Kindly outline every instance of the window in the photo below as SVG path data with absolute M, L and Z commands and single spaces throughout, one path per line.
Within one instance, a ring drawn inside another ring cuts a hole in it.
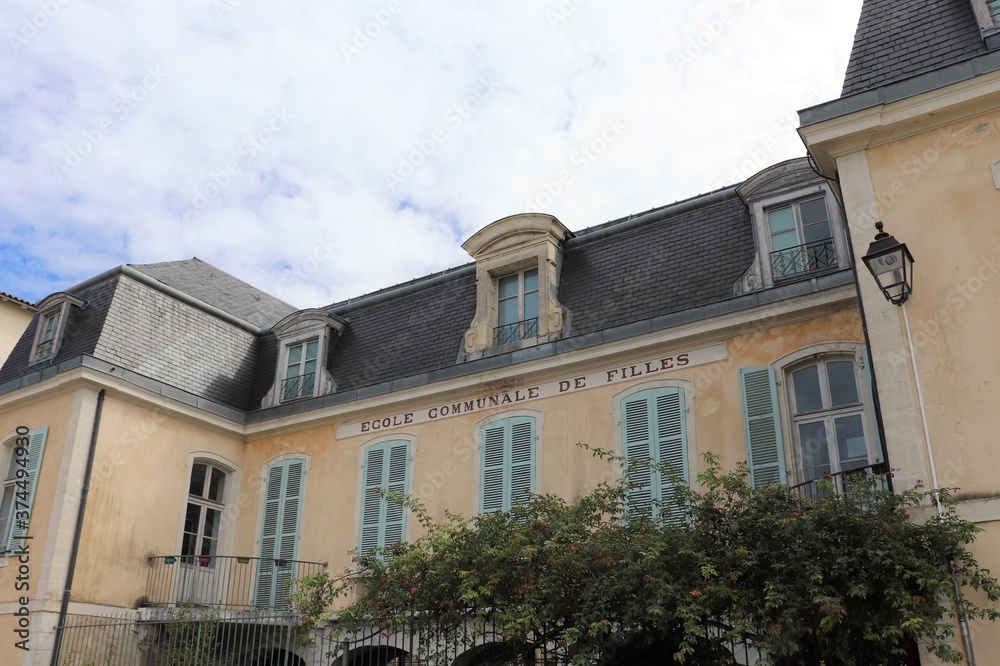
M 296 560 L 305 469 L 305 461 L 301 459 L 290 459 L 272 464 L 268 469 L 264 498 L 263 518 L 261 532 L 255 605 L 260 608 L 287 610 L 294 569 L 292 560 Z
M 498 511 L 508 511 L 514 506 L 527 503 L 535 489 L 535 421 L 534 417 L 516 416 L 489 423 L 482 428 L 481 469 L 480 485 L 481 493 L 480 510 L 483 514 Z
M 623 454 L 628 460 L 629 487 L 627 501 L 629 511 L 655 518 L 659 517 L 673 524 L 684 522 L 683 494 L 688 478 L 688 458 L 686 428 L 686 409 L 684 391 L 680 388 L 656 388 L 630 395 L 622 400 L 621 412 Z M 661 469 L 652 469 L 647 461 L 655 461 Z
M 866 414 L 858 379 L 857 365 L 852 358 L 829 358 L 798 367 L 789 372 L 789 401 L 802 481 L 807 482 L 829 475 L 837 475 L 842 472 L 868 466 L 873 461 L 866 434 Z
M 226 485 L 226 472 L 213 464 L 205 462 L 195 462 L 192 468 L 189 486 L 188 500 L 185 512 L 181 550 L 182 562 L 186 564 L 197 564 L 204 567 L 214 567 L 214 557 L 218 552 Z
M 48 427 L 20 434 L 23 429 L 18 428 L 18 434 L 3 445 L 2 454 L 4 474 L 0 499 L 0 542 L 3 552 L 9 553 L 15 551 L 23 542 L 27 534 L 47 435 Z
M 506 344 L 538 336 L 539 299 L 539 276 L 538 269 L 534 268 L 499 278 L 497 286 L 498 302 L 498 324 L 494 332 L 494 346 Z
M 837 254 L 824 196 L 819 196 L 766 210 L 768 230 L 770 235 L 770 263 L 774 279 L 778 280 L 800 274 L 838 267 Z
M 385 496 L 385 492 L 407 493 L 409 470 L 409 442 L 401 439 L 374 444 L 365 450 L 362 472 L 363 486 L 361 514 L 361 528 L 359 540 L 359 552 L 363 555 L 380 548 L 385 548 L 403 540 L 405 535 L 405 508 L 392 499 Z
M 319 344 L 317 339 L 288 347 L 285 377 L 281 387 L 282 402 L 302 397 L 309 397 L 313 395 L 316 381 L 316 375 Z
M 35 360 L 41 360 L 51 357 L 54 351 L 59 324 L 61 316 L 61 308 L 56 308 L 42 315 L 41 328 L 42 332 L 37 343 L 34 356 Z

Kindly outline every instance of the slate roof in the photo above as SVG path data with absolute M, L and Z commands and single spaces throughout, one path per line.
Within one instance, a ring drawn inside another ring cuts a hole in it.
M 842 96 L 873 88 L 986 53 L 987 49 L 969 0 L 864 0 L 854 43 L 844 82 Z
M 165 284 L 235 316 L 260 328 L 267 328 L 293 312 L 296 308 L 195 257 L 191 259 L 150 264 L 136 264 L 131 267 Z
M 732 188 L 581 231 L 565 241 L 558 299 L 569 311 L 567 337 L 582 335 L 733 297 L 733 284 L 753 261 L 754 247 L 749 213 Z M 459 360 L 463 336 L 475 316 L 476 285 L 474 265 L 467 265 L 439 275 L 324 308 L 349 322 L 334 352 L 330 369 L 340 392 L 452 366 Z

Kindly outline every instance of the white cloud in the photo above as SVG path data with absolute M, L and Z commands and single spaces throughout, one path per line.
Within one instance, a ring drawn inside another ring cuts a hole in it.
M 803 5 L 792 0 L 684 2 L 570 0 L 494 2 L 271 2 L 264 0 L 181 2 L 6 1 L 0 8 L 0 24 L 9 52 L 0 61 L 0 211 L 1 289 L 35 300 L 120 263 L 149 263 L 197 256 L 301 307 L 326 304 L 469 261 L 459 246 L 474 230 L 538 201 L 575 230 L 732 183 L 734 176 L 805 152 L 794 132 L 796 110 L 838 96 L 861 1 Z M 51 11 L 40 28 L 32 22 L 47 7 Z

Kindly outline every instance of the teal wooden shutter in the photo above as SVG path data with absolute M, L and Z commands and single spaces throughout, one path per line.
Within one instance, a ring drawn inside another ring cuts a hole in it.
M 294 576 L 292 561 L 296 559 L 302 497 L 302 489 L 305 466 L 304 460 L 293 459 L 278 463 L 270 467 L 265 491 L 263 520 L 258 568 L 256 603 L 257 607 L 287 609 L 290 605 L 284 600 L 289 596 L 291 581 Z
M 25 470 L 25 475 L 16 481 L 14 499 L 14 512 L 8 540 L 5 548 L 9 553 L 24 543 L 24 539 L 28 534 L 29 524 L 47 437 L 48 426 L 32 431 L 28 437 L 27 456 L 18 456 L 17 446 L 11 453 L 18 459 L 17 471 Z M 24 459 L 24 467 L 20 463 L 20 459 Z
M 654 459 L 652 452 L 652 416 L 647 395 L 643 392 L 624 399 L 622 405 L 623 449 L 624 456 L 628 460 L 627 467 L 628 480 L 627 505 L 630 513 L 652 516 L 654 498 L 659 496 L 659 488 L 654 486 L 654 477 L 647 461 Z
M 482 441 L 481 512 L 508 511 L 515 505 L 528 503 L 535 490 L 535 420 L 531 417 L 512 417 L 501 421 L 494 422 L 484 427 Z
M 740 379 L 744 418 L 747 458 L 752 487 L 761 487 L 769 484 L 786 483 L 786 473 L 784 453 L 781 435 L 776 385 L 774 371 L 766 367 L 750 367 L 740 369 Z
M 862 347 L 859 354 L 864 374 L 866 389 L 865 397 L 867 410 L 872 429 L 872 438 L 874 453 L 874 461 L 879 463 L 883 462 L 883 448 L 881 436 L 878 425 L 875 409 L 874 393 L 872 383 L 872 362 L 870 352 L 867 347 Z
M 657 517 L 663 512 L 670 512 L 666 519 L 673 524 L 683 522 L 682 485 L 687 483 L 689 472 L 686 435 L 686 409 L 683 390 L 678 388 L 664 388 L 644 391 L 622 399 L 623 452 L 626 458 L 634 461 L 629 466 L 629 487 L 627 495 L 628 508 L 632 513 Z M 655 471 L 650 468 L 648 461 L 656 461 L 664 470 Z
M 661 507 L 657 507 L 656 513 L 662 512 L 668 523 L 679 524 L 684 523 L 686 512 L 683 494 L 689 477 L 686 432 L 686 410 L 683 391 L 679 389 L 657 389 L 651 397 L 655 404 L 656 427 L 655 432 L 655 458 L 660 464 L 662 468 L 659 473 Z
M 405 534 L 405 508 L 397 502 L 381 495 L 381 490 L 405 494 L 409 486 L 409 445 L 407 441 L 399 440 L 380 443 L 367 448 L 362 473 L 364 486 L 362 500 L 361 532 L 359 542 L 359 553 L 366 554 L 377 548 L 385 547 L 402 541 Z
M 504 482 L 506 462 L 505 457 L 506 441 L 506 421 L 496 421 L 484 427 L 482 437 L 481 514 L 504 510 L 505 496 Z

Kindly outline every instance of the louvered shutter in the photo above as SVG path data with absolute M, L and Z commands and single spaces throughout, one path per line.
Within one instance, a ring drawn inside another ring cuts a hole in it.
M 535 489 L 534 482 L 534 467 L 535 463 L 534 448 L 535 437 L 534 426 L 534 419 L 529 417 L 514 417 L 508 419 L 509 433 L 509 482 L 506 495 L 504 509 L 508 510 L 516 505 L 528 503 Z
M 364 481 L 359 553 L 366 554 L 377 548 L 385 547 L 402 541 L 405 533 L 405 508 L 397 502 L 382 495 L 379 490 L 404 494 L 408 493 L 409 444 L 405 441 L 389 441 L 372 446 L 366 450 L 364 467 L 362 473 Z
M 882 442 L 875 411 L 875 407 L 874 394 L 872 380 L 872 362 L 870 352 L 867 347 L 863 347 L 860 351 L 859 355 L 861 364 L 863 368 L 866 387 L 866 407 L 871 425 L 872 431 L 871 437 L 872 445 L 870 448 L 874 453 L 874 462 L 883 462 L 883 449 Z
M 361 533 L 359 543 L 359 550 L 361 554 L 366 554 L 379 546 L 382 528 L 381 515 L 381 497 L 379 490 L 382 486 L 385 469 L 385 447 L 380 444 L 368 448 L 366 452 L 363 473 L 364 484 L 362 506 Z
M 628 482 L 627 501 L 629 513 L 652 516 L 653 499 L 659 495 L 659 488 L 654 486 L 654 477 L 647 461 L 654 459 L 652 451 L 652 424 L 653 418 L 650 401 L 644 392 L 624 399 L 622 405 L 623 450 L 627 463 Z
M 32 431 L 28 438 L 27 454 L 24 468 L 18 465 L 17 470 L 25 469 L 26 475 L 16 481 L 14 499 L 15 503 L 13 517 L 8 540 L 5 548 L 9 553 L 24 543 L 24 537 L 28 535 L 28 530 L 47 436 L 48 426 Z M 11 453 L 19 459 L 25 456 L 16 456 L 16 447 Z
M 265 492 L 263 520 L 258 567 L 256 606 L 264 608 L 288 609 L 289 605 L 285 600 L 289 595 L 291 581 L 294 576 L 292 560 L 296 559 L 302 497 L 302 489 L 305 467 L 304 461 L 292 459 L 278 463 L 270 467 Z
M 785 461 L 780 429 L 777 393 L 774 371 L 766 367 L 750 367 L 740 369 L 741 396 L 743 405 L 747 459 L 750 472 L 751 484 L 755 487 L 760 487 L 770 484 L 785 483 L 786 479 Z
M 659 472 L 659 478 L 661 506 L 658 510 L 663 512 L 667 521 L 672 524 L 680 524 L 684 522 L 686 511 L 683 495 L 688 479 L 688 461 L 686 435 L 686 408 L 682 389 L 657 389 L 650 398 L 654 404 L 656 425 L 656 458 L 662 468 Z
M 497 421 L 484 427 L 482 441 L 481 509 L 481 513 L 487 513 L 504 510 L 505 490 L 505 477 L 506 421 Z

